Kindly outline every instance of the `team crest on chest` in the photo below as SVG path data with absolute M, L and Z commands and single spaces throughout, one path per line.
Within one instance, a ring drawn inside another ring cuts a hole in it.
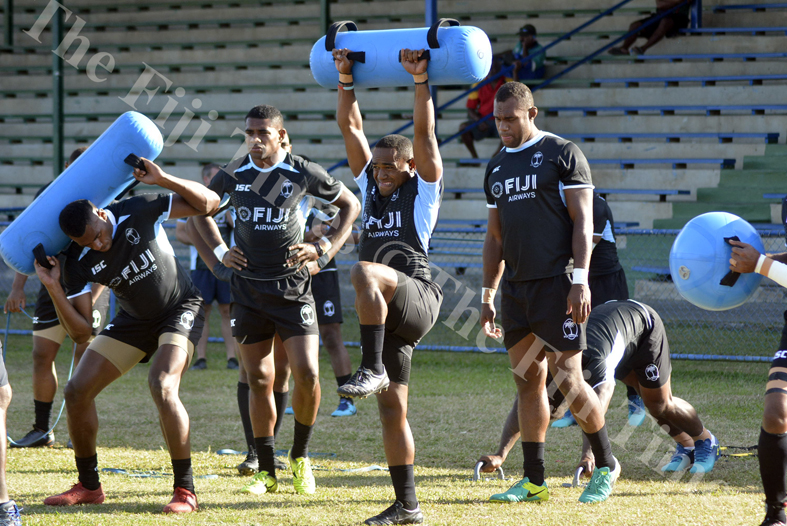
M 280 195 L 286 199 L 292 196 L 293 192 L 293 185 L 291 181 L 287 180 L 282 182 L 280 190 Z
M 530 163 L 531 167 L 538 167 L 542 164 L 543 160 L 543 156 L 542 152 L 538 151 L 531 157 L 531 159 Z
M 492 193 L 495 198 L 499 198 L 502 196 L 504 189 L 503 190 L 503 185 L 501 182 L 497 182 L 492 186 L 491 191 Z
M 134 245 L 138 245 L 141 240 L 139 233 L 133 228 L 127 228 L 125 231 L 125 236 L 128 242 Z

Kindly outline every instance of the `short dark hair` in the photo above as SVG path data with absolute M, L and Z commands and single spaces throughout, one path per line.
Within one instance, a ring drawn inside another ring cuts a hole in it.
M 525 84 L 514 81 L 504 83 L 497 91 L 495 97 L 495 102 L 504 102 L 513 97 L 518 101 L 518 103 L 526 109 L 528 109 L 534 105 L 532 93 L 530 89 Z
M 204 165 L 203 165 L 201 174 L 203 178 L 209 176 L 212 170 L 217 169 L 221 169 L 220 165 L 216 163 L 208 163 Z
M 375 147 L 382 148 L 389 148 L 394 149 L 398 156 L 406 161 L 413 159 L 413 146 L 411 141 L 407 137 L 396 134 L 392 134 L 383 137 L 376 143 Z
M 280 111 L 276 107 L 269 105 L 258 105 L 249 110 L 244 120 L 249 118 L 264 119 L 269 119 L 274 126 L 283 127 L 283 117 Z
M 62 231 L 68 236 L 72 238 L 77 238 L 83 236 L 92 217 L 95 206 L 89 200 L 81 199 L 72 202 L 64 207 L 59 216 L 59 224 Z
M 87 146 L 82 146 L 73 150 L 69 157 L 68 162 L 69 166 L 71 164 L 87 150 L 88 148 Z

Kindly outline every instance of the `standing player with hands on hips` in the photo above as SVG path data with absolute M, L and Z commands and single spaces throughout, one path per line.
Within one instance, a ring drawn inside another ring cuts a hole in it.
M 227 248 L 212 217 L 194 218 L 197 230 L 222 263 L 233 270 L 231 281 L 231 322 L 249 382 L 249 409 L 258 461 L 258 472 L 241 491 L 258 495 L 278 490 L 274 461 L 274 429 L 277 413 L 273 392 L 275 374 L 273 348 L 274 334 L 280 336 L 292 370 L 295 386 L 292 404 L 295 419 L 293 444 L 289 454 L 295 491 L 300 494 L 314 494 L 316 486 L 308 455 L 308 448 L 321 397 L 318 369 L 319 338 L 310 278 L 333 257 L 344 243 L 360 210 L 359 202 L 344 185 L 332 177 L 320 166 L 281 148 L 287 134 L 280 111 L 273 106 L 261 105 L 250 109 L 245 118 L 246 144 L 249 154 L 232 161 L 214 176 L 208 187 L 221 196 L 228 195 L 236 211 L 235 246 Z M 308 195 L 340 209 L 329 233 L 314 243 L 302 243 Z
M 393 505 L 365 522 L 369 525 L 422 523 L 424 518 L 415 494 L 414 467 L 415 447 L 407 416 L 410 369 L 413 349 L 438 318 L 443 292 L 431 279 L 428 255 L 429 240 L 436 223 L 441 200 L 443 167 L 435 134 L 434 108 L 428 85 L 427 60 L 419 58 L 424 50 L 401 50 L 401 63 L 415 81 L 414 138 L 412 142 L 402 135 L 388 135 L 378 141 L 372 152 L 363 130 L 362 116 L 355 96 L 352 72 L 353 62 L 347 58 L 349 49 L 333 49 L 333 56 L 340 80 L 338 95 L 337 120 L 344 139 L 349 165 L 361 192 L 363 204 L 363 223 L 359 246 L 359 261 L 351 268 L 351 280 L 356 293 L 355 305 L 359 320 L 362 351 L 361 365 L 352 378 L 338 389 L 339 395 L 363 398 L 376 394 L 383 431 L 383 443 L 396 498 Z
M 90 344 L 65 388 L 69 432 L 72 439 L 79 480 L 69 491 L 45 499 L 45 505 L 101 504 L 105 498 L 97 470 L 96 442 L 98 427 L 95 398 L 105 388 L 140 362 L 151 362 L 148 378 L 151 394 L 157 407 L 162 431 L 171 456 L 174 476 L 174 496 L 163 512 L 185 513 L 197 510 L 190 455 L 189 417 L 178 395 L 181 377 L 188 367 L 204 323 L 202 299 L 187 273 L 178 262 L 161 224 L 166 220 L 215 212 L 219 204 L 218 195 L 198 183 L 179 179 L 164 172 L 154 163 L 143 159 L 145 171 L 135 168 L 133 177 L 142 183 L 159 186 L 175 193 L 139 195 L 98 209 L 89 200 L 78 200 L 67 205 L 59 215 L 60 228 L 74 241 L 66 250 L 66 260 L 63 268 L 65 291 L 60 282 L 61 266 L 56 258 L 48 256 L 51 270 L 35 264 L 37 276 L 49 292 L 62 325 L 76 343 L 88 341 L 92 330 L 91 282 L 105 285 L 114 291 L 120 306 L 118 314 Z
M 546 501 L 549 493 L 544 477 L 544 450 L 549 411 L 545 382 L 547 366 L 570 404 L 570 408 L 591 445 L 597 467 L 579 502 L 599 502 L 607 499 L 621 468 L 612 454 L 602 408 L 595 392 L 584 382 L 581 363 L 582 350 L 586 349 L 585 326 L 591 307 L 588 271 L 592 245 L 593 223 L 593 188 L 589 166 L 582 152 L 571 142 L 537 128 L 534 121 L 538 113 L 531 92 L 523 83 L 510 82 L 503 85 L 495 95 L 494 116 L 504 149 L 491 159 L 486 170 L 484 185 L 489 212 L 487 233 L 483 250 L 482 328 L 487 336 L 498 339 L 504 333 L 504 343 L 509 355 L 517 388 L 524 460 L 524 478 L 505 492 L 491 496 L 493 502 Z M 495 326 L 494 297 L 502 276 L 502 331 Z

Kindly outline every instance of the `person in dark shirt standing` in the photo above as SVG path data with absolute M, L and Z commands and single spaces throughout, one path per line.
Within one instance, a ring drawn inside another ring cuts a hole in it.
M 201 184 L 176 178 L 162 171 L 156 164 L 143 159 L 146 170 L 134 169 L 134 177 L 142 183 L 156 185 L 174 192 L 168 195 L 143 195 L 115 203 L 100 210 L 88 200 L 70 202 L 60 213 L 60 227 L 72 240 L 63 270 L 56 257 L 48 256 L 51 270 L 35 264 L 37 275 L 50 294 L 61 322 L 72 339 L 78 343 L 86 341 L 92 332 L 90 283 L 98 283 L 113 289 L 121 310 L 89 346 L 65 389 L 69 431 L 73 444 L 79 480 L 69 491 L 45 499 L 45 505 L 60 506 L 103 503 L 104 495 L 97 471 L 96 439 L 99 428 L 94 399 L 105 388 L 140 362 L 151 361 L 149 376 L 150 391 L 158 409 L 161 428 L 171 456 L 175 481 L 173 499 L 164 509 L 165 513 L 184 513 L 198 509 L 192 477 L 188 415 L 178 395 L 181 376 L 187 369 L 204 323 L 202 299 L 186 272 L 177 261 L 161 224 L 167 219 L 214 212 L 219 203 L 218 196 Z M 63 272 L 65 290 L 58 279 Z
M 396 497 L 395 503 L 379 514 L 366 520 L 366 525 L 423 523 L 423 515 L 416 496 L 413 469 L 415 449 L 407 416 L 408 387 L 413 349 L 436 322 L 442 300 L 442 290 L 431 279 L 428 255 L 429 240 L 437 220 L 442 194 L 443 167 L 435 134 L 434 109 L 428 85 L 427 61 L 420 58 L 422 51 L 400 50 L 401 63 L 415 81 L 414 124 L 414 141 L 399 135 L 388 135 L 378 141 L 372 152 L 363 130 L 362 117 L 353 89 L 352 70 L 353 62 L 347 58 L 349 49 L 333 49 L 333 56 L 340 78 L 338 97 L 337 120 L 343 136 L 349 165 L 361 192 L 363 207 L 359 262 L 351 268 L 351 280 L 356 292 L 356 310 L 359 318 L 362 353 L 361 365 L 351 379 L 338 389 L 339 395 L 364 398 L 375 393 L 383 429 L 383 442 Z
M 504 343 L 510 357 L 519 399 L 519 421 L 523 436 L 524 478 L 504 493 L 493 495 L 490 500 L 502 502 L 540 501 L 548 499 L 549 493 L 544 477 L 544 445 L 549 416 L 545 385 L 547 365 L 561 390 L 571 402 L 570 407 L 591 444 L 598 468 L 579 502 L 599 502 L 607 499 L 620 472 L 619 464 L 612 454 L 602 409 L 596 394 L 582 379 L 581 352 L 586 348 L 585 325 L 591 306 L 588 271 L 592 247 L 592 183 L 589 166 L 582 152 L 572 142 L 539 130 L 534 122 L 538 112 L 529 89 L 523 84 L 509 81 L 496 93 L 494 114 L 498 131 L 505 148 L 488 163 L 484 181 L 489 213 L 488 228 L 483 250 L 482 328 L 487 336 L 497 338 L 505 334 Z M 502 276 L 502 332 L 494 323 L 496 312 L 492 301 Z
M 245 117 L 246 144 L 249 154 L 232 161 L 214 176 L 209 187 L 221 196 L 229 195 L 231 205 L 236 209 L 235 244 L 230 250 L 222 240 L 215 222 L 209 217 L 195 217 L 194 223 L 201 236 L 223 264 L 234 271 L 230 282 L 232 296 L 231 321 L 249 383 L 249 407 L 258 461 L 258 472 L 241 491 L 259 495 L 278 490 L 274 461 L 274 429 L 277 413 L 273 392 L 274 381 L 273 342 L 275 333 L 281 337 L 294 377 L 293 409 L 295 418 L 293 444 L 289 454 L 295 490 L 300 494 L 312 494 L 317 490 L 308 455 L 308 447 L 320 401 L 318 366 L 319 341 L 314 302 L 311 290 L 311 273 L 315 273 L 333 257 L 346 240 L 360 209 L 358 201 L 344 185 L 332 177 L 320 166 L 283 150 L 281 146 L 287 134 L 281 113 L 274 106 L 260 105 L 251 109 Z M 303 243 L 303 233 L 306 214 L 304 198 L 308 195 L 336 206 L 340 211 L 330 233 L 314 243 Z

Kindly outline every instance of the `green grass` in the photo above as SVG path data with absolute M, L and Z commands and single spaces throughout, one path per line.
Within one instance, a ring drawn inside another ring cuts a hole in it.
M 608 427 L 614 450 L 624 469 L 611 500 L 596 506 L 578 505 L 579 489 L 561 487 L 570 480 L 578 457 L 581 437 L 577 427 L 549 431 L 547 439 L 547 474 L 552 496 L 547 504 L 502 506 L 487 502 L 490 494 L 505 490 L 512 482 L 493 480 L 471 483 L 472 468 L 480 454 L 495 452 L 501 426 L 515 394 L 506 355 L 494 354 L 415 351 L 410 396 L 410 419 L 417 449 L 416 486 L 428 524 L 605 524 L 628 525 L 759 524 L 762 497 L 756 457 L 722 458 L 713 472 L 697 482 L 685 475 L 678 482 L 662 476 L 657 463 L 674 448 L 669 438 L 649 423 L 633 430 L 626 425 L 625 391 L 619 386 L 608 415 Z M 23 504 L 25 524 L 65 525 L 196 524 L 257 524 L 330 525 L 357 524 L 388 506 L 394 497 L 389 478 L 385 472 L 349 473 L 337 470 L 385 463 L 375 401 L 362 400 L 356 417 L 336 419 L 329 416 L 336 405 L 335 382 L 327 358 L 321 357 L 322 404 L 310 450 L 336 454 L 334 458 L 316 457 L 318 493 L 307 497 L 294 495 L 289 471 L 280 475 L 281 493 L 254 497 L 237 493 L 244 482 L 234 467 L 243 457 L 215 455 L 220 448 L 244 449 L 235 396 L 237 374 L 224 368 L 223 346 L 209 345 L 209 370 L 185 374 L 180 394 L 191 416 L 194 475 L 215 475 L 219 478 L 196 478 L 200 513 L 174 518 L 159 514 L 171 496 L 172 478 L 139 478 L 101 473 L 107 499 L 104 505 L 55 510 L 42 505 L 44 497 L 65 490 L 77 480 L 72 451 L 64 447 L 67 435 L 64 419 L 55 430 L 57 446 L 52 449 L 8 450 L 8 479 L 11 496 Z M 707 427 L 726 445 L 750 446 L 757 442 L 767 364 L 704 362 L 674 362 L 672 386 L 675 394 L 694 404 Z M 96 401 L 99 415 L 99 467 L 172 473 L 146 382 L 147 366 L 141 364 L 108 388 Z M 8 414 L 9 434 L 18 439 L 29 429 L 32 419 L 30 337 L 11 336 L 8 343 L 7 365 L 15 395 Z M 522 449 L 516 446 L 504 467 L 509 477 L 521 477 Z M 286 449 L 292 440 L 292 419 L 287 416 L 277 447 Z M 56 363 L 62 384 L 66 379 L 69 353 L 65 346 Z M 357 339 L 357 320 L 347 314 L 344 339 Z M 434 336 L 441 343 L 449 343 L 450 330 L 437 328 Z M 349 349 L 354 365 L 360 361 L 358 349 Z M 62 398 L 59 393 L 55 403 L 56 411 Z

